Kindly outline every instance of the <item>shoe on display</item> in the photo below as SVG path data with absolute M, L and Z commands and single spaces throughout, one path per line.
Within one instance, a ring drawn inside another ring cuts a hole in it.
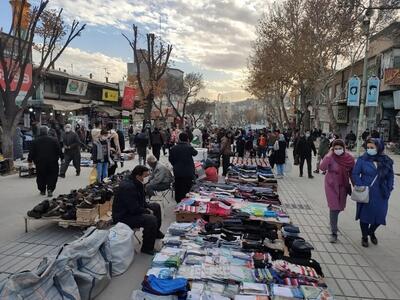
M 49 190 L 48 189 L 47 196 L 49 197 L 53 197 L 53 191 Z
M 75 208 L 71 208 L 67 210 L 61 217 L 61 219 L 66 220 L 75 220 L 76 218 L 76 212 Z
M 85 200 L 78 205 L 77 208 L 85 208 L 89 209 L 94 207 L 93 203 L 86 199 L 87 200 Z
M 367 237 L 363 237 L 361 243 L 363 247 L 368 247 L 369 246 L 368 242 L 368 238 Z
M 59 177 L 64 178 L 66 177 L 65 174 L 59 174 Z
M 332 243 L 337 243 L 338 237 L 337 239 L 337 234 L 332 234 L 329 239 L 329 242 Z
M 60 213 L 59 207 L 57 207 L 53 209 L 48 212 L 41 217 L 45 218 L 56 218 L 61 216 L 61 211 Z
M 154 256 L 156 253 L 157 252 L 153 249 L 143 249 L 142 247 L 141 252 L 142 253 Z
M 33 210 L 31 210 L 27 212 L 28 217 L 34 218 L 36 219 L 40 219 L 42 216 L 42 214 L 37 212 Z
M 40 191 L 40 195 L 46 195 L 46 192 L 44 191 Z
M 376 245 L 378 244 L 378 241 L 375 235 L 376 234 L 370 234 L 370 239 L 373 244 Z

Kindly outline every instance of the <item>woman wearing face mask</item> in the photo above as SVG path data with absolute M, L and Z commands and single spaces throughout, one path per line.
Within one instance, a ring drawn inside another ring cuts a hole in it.
M 345 150 L 345 145 L 344 141 L 340 139 L 337 139 L 332 142 L 332 147 L 329 153 L 324 158 L 320 164 L 320 171 L 327 172 L 325 178 L 325 191 L 330 212 L 330 222 L 331 232 L 330 243 L 337 243 L 338 221 L 338 214 L 345 209 L 346 203 L 347 195 L 351 193 L 350 177 L 355 163 L 352 155 Z
M 368 247 L 368 236 L 370 236 L 371 242 L 376 245 L 378 241 L 375 235 L 376 229 L 381 225 L 386 225 L 386 218 L 388 207 L 388 202 L 394 183 L 393 160 L 384 154 L 384 143 L 381 139 L 375 138 L 369 138 L 366 142 L 366 153 L 358 159 L 353 171 L 352 176 L 355 186 L 369 186 L 369 203 L 357 203 L 356 220 L 360 220 L 360 225 L 362 233 L 362 247 Z

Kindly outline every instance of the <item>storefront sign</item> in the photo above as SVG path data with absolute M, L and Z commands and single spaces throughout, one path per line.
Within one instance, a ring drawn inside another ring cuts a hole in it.
M 103 89 L 102 92 L 102 99 L 103 101 L 118 102 L 118 92 L 117 90 Z
M 378 104 L 379 93 L 380 87 L 380 80 L 376 77 L 375 76 L 368 79 L 367 92 L 366 102 L 366 106 L 375 106 L 375 108 Z
M 384 78 L 385 84 L 390 85 L 400 85 L 400 69 L 390 68 L 389 69 L 385 69 Z
M 398 91 L 393 91 L 394 109 L 396 110 L 400 110 L 400 90 L 396 90 Z
M 348 107 L 345 105 L 336 105 L 334 108 L 334 113 L 337 123 L 342 124 L 346 124 L 348 121 Z
M 30 88 L 32 84 L 32 64 L 28 63 L 26 66 L 23 79 L 18 96 L 17 95 L 16 101 L 17 105 L 20 105 Z M 15 91 L 18 84 L 20 72 L 20 68 L 17 67 L 17 71 L 10 85 L 11 91 Z M 5 88 L 5 76 L 4 71 L 0 63 L 0 85 L 4 90 Z M 10 60 L 7 60 L 7 67 L 10 68 Z M 31 99 L 29 97 L 28 101 Z
M 348 85 L 347 102 L 347 106 L 359 106 L 360 94 L 360 86 L 361 82 L 359 78 L 356 76 L 354 76 L 349 80 Z
M 127 86 L 125 86 L 123 95 L 122 104 L 123 105 L 121 105 L 123 109 L 132 110 L 134 106 L 134 102 L 136 94 L 136 90 L 134 88 Z
M 78 95 L 82 96 L 86 95 L 88 83 L 86 82 L 81 81 L 72 79 L 69 79 L 68 82 L 66 89 L 66 94 Z
M 130 112 L 125 110 L 122 110 L 122 113 L 121 113 L 123 117 L 129 117 L 130 116 Z

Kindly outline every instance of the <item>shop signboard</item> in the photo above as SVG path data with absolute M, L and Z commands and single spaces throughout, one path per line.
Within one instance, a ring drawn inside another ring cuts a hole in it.
M 23 79 L 18 96 L 16 98 L 16 104 L 19 105 L 21 104 L 23 100 L 30 88 L 32 84 L 32 64 L 28 63 L 26 66 Z M 11 91 L 15 91 L 17 87 L 19 79 L 20 71 L 17 67 L 17 71 L 10 85 L 10 87 Z M 5 77 L 4 71 L 0 63 L 0 85 L 4 90 L 5 88 Z M 11 62 L 9 58 L 7 61 L 6 59 L 7 66 L 9 69 Z M 27 100 L 29 101 L 32 99 L 30 98 Z
M 385 84 L 390 85 L 400 85 L 400 69 L 394 68 L 387 68 L 389 69 L 385 69 L 384 78 L 384 80 Z
M 396 90 L 398 91 L 393 91 L 394 109 L 396 110 L 400 110 L 400 90 Z
M 335 105 L 334 113 L 336 120 L 338 124 L 346 124 L 348 121 L 348 107 L 345 105 L 337 104 L 339 105 Z
M 374 76 L 368 79 L 367 91 L 366 104 L 367 107 L 370 106 L 376 107 L 377 105 L 378 107 L 378 102 L 380 86 L 380 80 L 376 77 Z
M 118 92 L 117 90 L 103 89 L 102 92 L 102 99 L 103 101 L 118 102 Z
M 347 102 L 347 106 L 359 106 L 360 94 L 360 87 L 361 83 L 360 79 L 356 76 L 354 76 L 349 80 L 348 85 Z
M 64 93 L 69 94 L 82 96 L 86 95 L 88 84 L 87 82 L 77 80 L 73 79 L 68 79 L 68 83 L 66 88 L 66 92 Z
M 134 106 L 134 102 L 136 94 L 136 90 L 133 87 L 125 86 L 123 95 L 122 104 L 123 105 L 121 105 L 123 109 L 132 110 Z

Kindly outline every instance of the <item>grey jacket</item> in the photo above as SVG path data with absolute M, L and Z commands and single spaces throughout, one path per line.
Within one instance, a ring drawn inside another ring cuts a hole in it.
M 157 163 L 151 174 L 148 184 L 153 186 L 163 184 L 171 184 L 173 181 L 173 176 L 170 170 L 164 165 L 158 162 Z

